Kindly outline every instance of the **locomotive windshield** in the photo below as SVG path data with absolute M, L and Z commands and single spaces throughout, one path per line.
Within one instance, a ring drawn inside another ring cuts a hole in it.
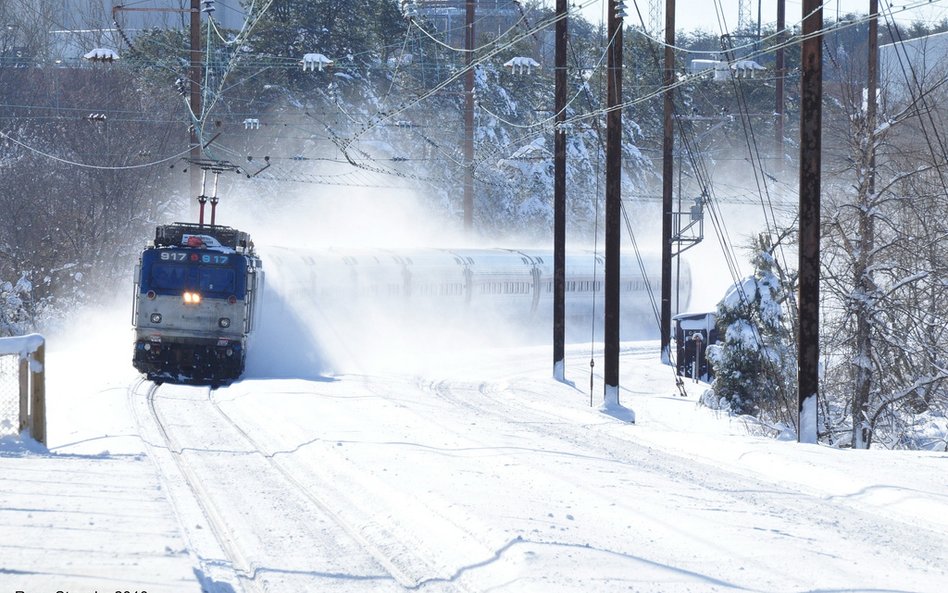
M 141 290 L 145 292 L 152 290 L 160 294 L 177 294 L 187 290 L 196 290 L 204 294 L 216 294 L 224 297 L 232 295 L 242 297 L 244 289 L 243 275 L 236 273 L 241 270 L 244 263 L 243 257 L 238 255 L 203 255 L 192 259 L 190 253 L 181 251 L 155 250 L 145 252 L 142 263 Z
M 231 294 L 235 292 L 235 275 L 233 269 L 223 268 L 207 268 L 196 265 L 155 263 L 151 269 L 151 281 L 150 285 L 153 290 L 163 290 L 178 291 L 184 289 L 196 289 L 203 293 L 212 292 Z

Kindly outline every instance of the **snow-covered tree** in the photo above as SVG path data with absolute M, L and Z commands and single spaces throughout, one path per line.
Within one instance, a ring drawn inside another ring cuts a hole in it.
M 712 387 L 716 398 L 734 413 L 762 416 L 768 421 L 792 424 L 791 410 L 795 410 L 795 355 L 794 342 L 785 311 L 789 286 L 773 255 L 773 249 L 769 237 L 762 235 L 755 241 L 753 259 L 754 273 L 734 285 L 717 307 L 717 323 L 722 340 L 708 348 L 708 355 L 715 372 L 715 380 Z
M 847 85 L 856 90 L 834 106 L 849 117 L 829 118 L 830 137 L 838 139 L 845 158 L 830 165 L 840 169 L 842 181 L 827 187 L 824 214 L 824 298 L 825 358 L 823 396 L 827 414 L 825 430 L 831 440 L 857 448 L 869 448 L 874 442 L 889 447 L 914 447 L 913 430 L 923 415 L 944 412 L 948 382 L 948 256 L 942 244 L 948 225 L 941 213 L 948 205 L 945 200 L 944 154 L 933 148 L 933 138 L 946 133 L 934 107 L 947 99 L 936 92 L 947 73 L 930 71 L 927 78 L 910 82 L 890 81 L 899 91 L 879 95 L 890 100 L 878 103 L 878 116 L 869 107 L 858 85 Z
M 0 281 L 0 337 L 15 336 L 22 335 L 29 332 L 32 328 L 33 317 L 31 313 L 32 295 L 32 286 L 26 278 L 22 277 L 16 282 Z

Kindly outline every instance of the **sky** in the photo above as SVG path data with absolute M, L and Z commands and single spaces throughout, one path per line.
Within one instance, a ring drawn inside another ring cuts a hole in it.
M 737 28 L 739 0 L 677 0 L 676 29 L 689 31 L 699 29 L 718 33 L 722 32 L 719 23 L 724 22 L 729 29 Z M 899 22 L 910 23 L 915 20 L 932 21 L 936 22 L 948 17 L 948 2 L 941 0 L 930 2 L 926 0 L 879 0 L 880 11 L 890 6 Z M 849 13 L 863 14 L 868 12 L 869 0 L 827 0 L 824 5 L 824 19 L 835 19 L 837 14 L 842 15 Z M 583 13 L 589 21 L 597 22 L 604 17 L 603 6 L 607 0 L 575 0 L 576 4 L 584 5 Z M 802 1 L 786 0 L 786 19 L 789 26 L 802 19 Z M 764 24 L 776 22 L 776 0 L 761 0 L 761 19 Z M 757 22 L 758 0 L 745 0 L 751 8 L 751 20 Z M 636 0 L 644 18 L 648 19 L 649 0 Z M 628 1 L 630 18 L 637 19 L 631 0 Z M 552 0 L 547 0 L 548 4 L 553 4 Z

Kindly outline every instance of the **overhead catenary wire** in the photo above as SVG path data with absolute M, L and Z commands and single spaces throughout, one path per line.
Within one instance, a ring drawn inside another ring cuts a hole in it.
M 4 131 L 0 131 L 0 136 L 9 141 L 29 151 L 54 161 L 71 166 L 88 169 L 117 171 L 124 170 L 131 170 L 151 167 L 180 159 L 190 151 L 189 147 L 175 154 L 156 160 L 134 165 L 96 165 L 70 160 L 42 150 L 31 145 L 18 140 Z
M 237 66 L 244 67 L 259 68 L 261 73 L 267 69 L 297 67 L 297 61 L 293 58 L 285 58 L 273 57 L 261 59 L 242 55 L 237 51 L 231 57 L 220 78 L 221 82 L 216 89 L 208 91 L 212 99 L 202 118 L 205 123 L 215 103 L 225 91 L 234 85 L 226 85 L 227 78 L 231 76 Z M 407 103 L 399 106 L 395 110 L 385 111 L 386 115 L 361 120 L 367 129 L 378 127 L 393 119 L 405 110 L 421 103 L 442 90 L 444 85 L 427 93 L 423 93 Z M 512 46 L 527 35 L 532 35 L 555 22 L 555 17 L 542 20 L 533 27 L 526 27 L 526 31 L 508 43 L 494 45 L 490 55 L 477 62 L 481 64 L 497 52 Z M 220 36 L 221 40 L 230 46 L 240 47 L 240 38 L 246 38 L 253 26 L 272 3 L 272 0 L 263 4 L 262 9 L 256 13 L 257 19 L 249 18 L 233 40 L 227 41 Z M 583 121 L 603 115 L 607 111 L 602 108 L 585 113 L 576 113 L 572 119 L 568 118 L 565 125 L 570 126 L 582 125 Z M 526 130 L 532 130 L 535 135 L 549 131 L 549 123 L 546 119 L 530 125 L 520 124 L 506 118 L 506 123 L 513 126 L 521 125 Z M 651 94 L 643 94 L 635 100 L 626 102 L 622 107 L 628 107 L 653 98 L 665 90 L 662 86 Z M 846 23 L 838 23 L 832 27 L 826 27 L 823 31 L 830 31 L 835 27 L 852 26 L 866 19 L 857 19 Z M 913 8 L 925 5 L 925 2 L 915 2 L 901 8 L 902 12 Z M 346 147 L 358 138 L 358 132 L 355 138 L 345 138 Z M 690 81 L 686 75 L 676 84 L 685 84 Z M 787 45 L 798 43 L 800 39 L 789 39 Z M 247 79 L 257 76 L 260 72 L 247 74 Z M 209 19 L 211 28 L 217 26 L 213 19 Z M 443 84 L 451 84 L 452 79 L 448 78 Z M 494 117 L 500 114 L 484 111 Z M 636 28 L 631 30 L 636 34 L 641 34 Z M 573 96 L 573 100 L 580 95 L 578 91 Z M 463 72 L 459 72 L 454 78 L 456 80 Z M 179 48 L 172 48 L 176 51 L 184 51 Z M 206 136 L 202 135 L 202 142 L 206 140 Z M 196 119 L 197 114 L 192 114 L 192 118 Z M 205 59 L 210 59 L 210 51 Z M 493 47 L 489 44 L 483 48 Z M 770 47 L 767 52 L 775 50 Z M 527 21 L 521 18 L 522 24 Z M 354 121 L 360 121 L 359 117 Z M 576 12 L 571 10 L 570 14 Z

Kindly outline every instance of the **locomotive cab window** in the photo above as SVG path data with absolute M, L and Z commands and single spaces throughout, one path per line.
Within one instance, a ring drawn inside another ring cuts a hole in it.
M 142 266 L 142 281 L 140 289 L 143 293 L 152 290 L 159 294 L 171 295 L 186 290 L 196 290 L 203 294 L 225 297 L 232 295 L 242 298 L 245 290 L 245 278 L 241 273 L 245 264 L 244 257 L 229 254 L 207 253 L 197 255 L 180 251 L 161 251 L 144 254 Z
M 187 266 L 171 264 L 156 264 L 152 266 L 150 278 L 152 287 L 158 289 L 177 290 L 184 286 L 187 270 Z
M 233 269 L 227 268 L 212 268 L 172 264 L 155 264 L 151 270 L 150 286 L 157 290 L 166 290 L 175 291 L 183 289 L 197 289 L 202 292 L 221 293 L 231 294 L 235 292 L 235 275 Z
M 234 288 L 234 270 L 226 268 L 201 268 L 199 276 L 199 288 L 202 292 L 223 293 L 231 294 L 235 292 Z

